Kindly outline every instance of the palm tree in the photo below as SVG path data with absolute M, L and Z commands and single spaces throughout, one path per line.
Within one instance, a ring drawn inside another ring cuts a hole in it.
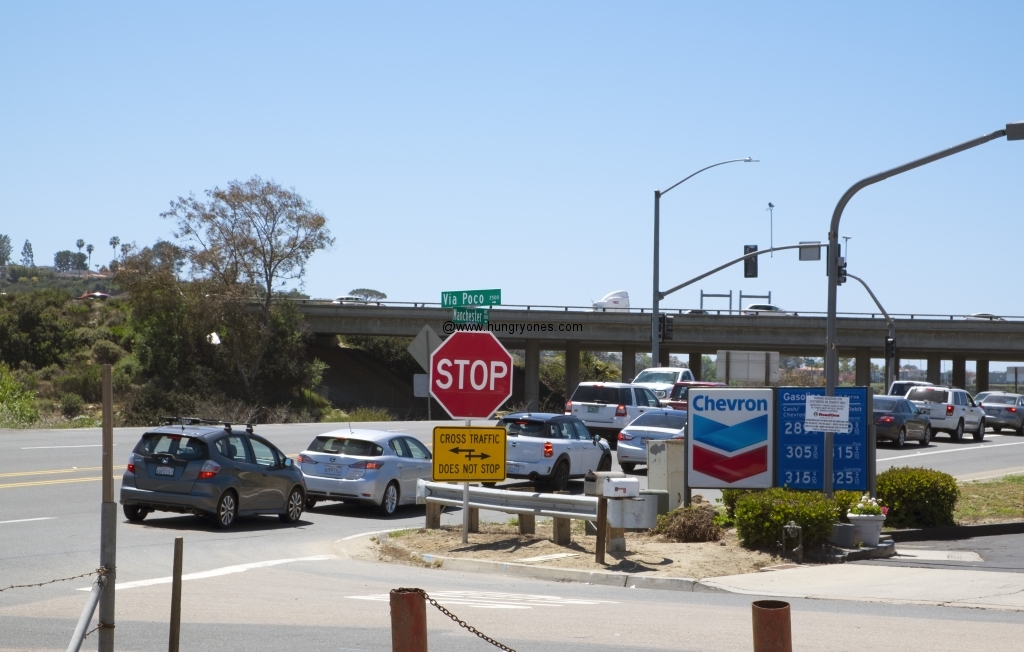
M 117 248 L 120 243 L 120 241 L 119 237 L 115 236 L 110 238 L 109 242 L 110 246 L 114 249 L 116 254 L 116 252 Z
M 86 250 L 89 257 L 89 267 L 91 270 L 91 255 L 94 251 L 94 247 L 91 243 L 86 246 Z
M 84 247 L 86 243 L 83 239 L 80 238 L 76 240 L 76 245 L 79 251 L 80 254 L 83 247 Z

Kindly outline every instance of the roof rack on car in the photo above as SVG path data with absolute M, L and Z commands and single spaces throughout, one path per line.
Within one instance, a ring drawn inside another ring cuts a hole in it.
M 172 425 L 176 423 L 180 423 L 183 429 L 185 425 L 209 424 L 210 425 L 222 425 L 227 432 L 232 432 L 232 425 L 231 421 L 201 419 L 196 417 L 164 416 L 160 418 L 162 419 L 165 425 Z M 250 423 L 246 423 L 246 433 L 253 434 L 253 425 Z

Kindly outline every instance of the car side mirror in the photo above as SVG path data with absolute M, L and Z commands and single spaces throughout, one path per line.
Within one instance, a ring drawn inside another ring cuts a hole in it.
M 595 444 L 599 444 L 601 440 L 601 436 L 596 434 L 594 434 L 593 436 L 592 434 L 592 439 Z
M 293 466 L 294 462 L 291 458 L 285 458 L 284 463 L 284 468 L 288 468 Z

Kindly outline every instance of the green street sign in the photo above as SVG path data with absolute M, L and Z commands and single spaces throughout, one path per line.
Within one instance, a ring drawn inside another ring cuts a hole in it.
M 456 291 L 442 292 L 441 299 L 441 303 L 442 307 L 485 306 L 501 305 L 501 289 L 490 289 L 491 290 Z
M 467 308 L 454 308 L 453 313 L 452 322 L 456 324 L 466 324 L 487 325 L 489 322 L 489 309 Z

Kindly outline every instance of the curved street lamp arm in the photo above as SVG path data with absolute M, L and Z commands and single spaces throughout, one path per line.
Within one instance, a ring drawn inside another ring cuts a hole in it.
M 887 322 L 890 327 L 894 326 L 894 322 L 867 284 L 860 278 L 847 272 L 846 276 L 859 282 L 865 289 L 871 297 L 874 302 L 884 316 Z
M 713 164 L 699 170 L 691 174 L 675 184 L 663 191 L 658 191 L 661 195 L 665 194 L 684 182 L 706 170 L 722 165 L 734 162 L 759 162 L 749 157 L 729 160 Z
M 664 292 L 660 292 L 660 299 L 664 299 L 668 295 L 673 293 L 707 277 L 743 261 L 766 253 L 790 249 L 816 246 L 818 247 L 825 246 L 821 243 L 800 244 L 775 247 L 749 253 L 703 274 L 693 278 Z

